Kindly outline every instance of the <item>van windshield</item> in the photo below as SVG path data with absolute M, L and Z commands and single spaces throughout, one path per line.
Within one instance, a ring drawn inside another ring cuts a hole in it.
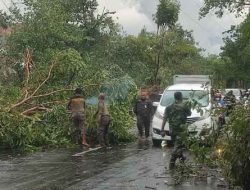
M 191 90 L 180 91 L 176 90 L 177 91 L 171 90 L 167 90 L 169 91 L 165 91 L 165 92 L 162 99 L 160 103 L 161 106 L 168 106 L 174 103 L 174 93 L 178 91 L 179 92 L 181 92 L 183 96 L 183 100 L 187 100 L 191 98 L 195 100 L 203 107 L 204 107 L 208 106 L 209 102 L 209 95 L 208 91 L 200 90 L 195 90 L 197 91 Z

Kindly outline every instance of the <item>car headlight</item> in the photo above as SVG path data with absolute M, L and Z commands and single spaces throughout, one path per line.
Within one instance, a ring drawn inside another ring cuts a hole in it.
M 155 115 L 153 115 L 159 119 L 163 119 L 163 115 L 161 115 L 156 109 Z
M 153 132 L 156 134 L 160 135 L 161 134 L 161 130 L 154 128 L 153 127 Z

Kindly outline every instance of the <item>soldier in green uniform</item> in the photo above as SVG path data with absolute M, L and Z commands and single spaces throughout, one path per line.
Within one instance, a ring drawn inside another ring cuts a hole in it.
M 75 91 L 75 95 L 72 97 L 71 97 L 67 107 L 71 114 L 71 117 L 76 128 L 76 131 L 79 131 L 81 136 L 79 139 L 79 136 L 77 134 L 76 139 L 77 143 L 80 139 L 81 141 L 81 144 L 87 147 L 89 147 L 89 145 L 86 140 L 86 136 L 85 121 L 85 112 L 86 108 L 85 101 L 82 95 L 83 91 L 79 88 L 78 87 Z
M 191 112 L 190 108 L 183 102 L 182 92 L 175 92 L 174 96 L 175 100 L 175 102 L 171 105 L 165 108 L 164 117 L 162 125 L 162 136 L 165 136 L 164 127 L 167 121 L 169 122 L 169 130 L 172 140 L 174 144 L 174 149 L 171 155 L 169 167 L 170 170 L 174 168 L 175 167 L 175 163 L 178 158 L 184 161 L 185 158 L 183 154 L 183 136 L 185 133 L 187 129 L 185 123 L 186 125 L 187 116 L 191 116 Z

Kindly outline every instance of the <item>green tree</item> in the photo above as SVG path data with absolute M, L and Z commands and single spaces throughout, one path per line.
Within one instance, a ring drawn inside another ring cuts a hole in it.
M 11 22 L 10 20 L 10 16 L 6 13 L 1 10 L 0 11 L 0 27 L 4 28 L 2 29 L 7 29 L 9 26 Z
M 178 16 L 180 9 L 180 4 L 175 0 L 160 0 L 159 3 L 159 5 L 157 7 L 157 11 L 155 15 L 155 22 L 157 25 L 157 26 L 158 31 L 160 27 L 168 28 L 172 28 L 176 23 L 178 20 Z
M 154 81 L 155 85 L 156 84 L 158 80 L 158 76 L 161 65 L 161 59 L 162 53 L 164 46 L 165 35 L 167 31 L 167 30 L 171 30 L 175 25 L 178 20 L 179 13 L 180 9 L 180 4 L 175 0 L 160 0 L 155 17 L 155 22 L 157 25 L 157 38 L 158 42 L 157 47 L 156 46 L 157 50 L 155 61 Z
M 89 0 L 85 1 L 75 0 L 73 2 L 68 0 L 64 1 L 57 0 L 49 1 L 51 0 L 39 1 L 25 0 L 24 5 L 26 9 L 22 16 L 22 23 L 12 34 L 9 40 L 10 51 L 15 55 L 22 54 L 27 47 L 33 49 L 36 55 L 35 58 L 39 59 L 39 56 L 44 59 L 44 53 L 47 54 L 49 49 L 58 50 L 62 50 L 68 48 L 74 48 L 82 54 L 87 52 L 101 40 L 101 38 L 104 38 L 108 31 L 112 31 L 115 27 L 115 26 L 109 12 L 104 12 L 101 14 L 95 14 L 98 5 L 95 0 Z
M 248 190 L 250 183 L 250 153 L 249 149 L 250 145 L 249 137 L 250 133 L 249 120 L 249 107 L 238 106 L 240 107 L 236 107 L 231 116 L 231 118 L 225 129 L 225 134 L 220 141 L 220 145 L 223 151 L 222 155 L 221 162 L 224 172 L 227 176 L 232 185 L 241 187 L 244 190 Z
M 250 46 L 249 44 L 250 40 L 250 26 L 249 22 L 250 18 L 249 14 L 246 19 L 243 23 L 240 24 L 240 26 L 231 31 L 231 36 L 228 37 L 224 39 L 225 44 L 222 48 L 223 51 L 221 55 L 223 57 L 230 60 L 229 64 L 227 66 L 232 70 L 228 72 L 229 76 L 231 72 L 231 81 L 235 83 L 240 82 L 242 86 L 247 86 L 250 81 L 249 75 L 248 75 L 250 68 L 250 52 L 249 54 Z
M 248 0 L 204 0 L 204 7 L 201 8 L 200 16 L 206 16 L 210 11 L 215 10 L 215 14 L 220 17 L 224 15 L 225 10 L 228 10 L 233 13 L 241 14 L 245 12 L 245 8 L 250 5 L 250 1 Z
M 111 129 L 112 136 L 118 140 L 128 140 L 130 137 L 128 133 L 128 128 L 133 126 L 133 121 L 127 110 L 131 104 L 136 87 L 132 79 L 126 76 L 125 72 L 121 70 L 119 66 L 109 59 L 110 49 L 105 47 L 111 47 L 119 37 L 117 34 L 118 29 L 111 17 L 112 12 L 104 10 L 102 14 L 97 14 L 97 7 L 98 5 L 96 0 L 75 0 L 71 1 L 51 0 L 38 1 L 28 0 L 24 0 L 22 5 L 26 8 L 24 12 L 15 9 L 10 16 L 14 30 L 8 39 L 8 55 L 13 59 L 7 63 L 14 68 L 15 64 L 20 66 L 19 72 L 22 80 L 21 82 L 16 81 L 13 86 L 7 84 L 0 87 L 1 92 L 0 99 L 1 104 L 0 111 L 1 119 L 0 144 L 13 149 L 23 149 L 49 145 L 53 146 L 70 143 L 70 126 L 67 114 L 65 108 L 72 91 L 77 87 L 83 87 L 86 98 L 91 97 L 91 99 L 102 91 L 104 86 L 109 86 L 111 93 L 116 95 L 112 102 L 111 111 L 113 118 Z M 87 119 L 89 123 L 89 127 L 95 128 L 95 121 L 92 116 L 93 109 L 90 105 L 87 115 Z M 124 84 L 125 87 L 114 88 L 118 84 Z M 128 97 L 123 99 L 123 105 L 119 102 L 123 96 Z M 21 66 L 20 62 L 24 62 L 24 67 Z M 14 130 L 19 126 L 19 130 Z M 22 22 L 15 22 L 18 20 Z M 122 126 L 116 126 L 122 124 Z

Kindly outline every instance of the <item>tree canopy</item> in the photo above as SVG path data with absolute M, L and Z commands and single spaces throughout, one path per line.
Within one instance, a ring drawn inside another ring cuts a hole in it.
M 227 10 L 233 13 L 237 13 L 239 15 L 244 13 L 249 5 L 250 5 L 250 1 L 248 0 L 204 0 L 204 7 L 201 8 L 200 16 L 205 16 L 211 11 L 215 11 L 215 14 L 220 17 L 224 14 L 225 10 Z
M 160 0 L 159 3 L 155 17 L 155 23 L 156 23 L 158 28 L 161 27 L 168 27 L 170 28 L 174 26 L 178 20 L 179 13 L 180 9 L 180 4 L 175 0 Z
M 84 89 L 86 99 L 93 103 L 98 93 L 104 91 L 110 96 L 110 111 L 114 116 L 111 129 L 114 140 L 126 140 L 130 138 L 127 129 L 134 126 L 132 117 L 128 112 L 136 95 L 137 88 L 151 87 L 157 84 L 163 88 L 172 83 L 172 75 L 177 74 L 208 74 L 213 71 L 209 64 L 216 61 L 207 59 L 201 55 L 202 50 L 196 44 L 191 31 L 184 30 L 177 22 L 180 8 L 179 2 L 172 0 L 161 0 L 154 19 L 160 29 L 157 33 L 150 32 L 144 27 L 137 36 L 122 34 L 119 25 L 111 18 L 114 13 L 104 9 L 102 13 L 97 12 L 98 4 L 96 0 L 45 0 L 41 1 L 31 0 L 24 0 L 22 6 L 26 8 L 21 12 L 16 6 L 10 10 L 10 14 L 1 12 L 1 15 L 4 19 L 0 26 L 5 27 L 11 27 L 11 34 L 7 38 L 7 43 L 4 47 L 6 54 L 0 56 L 0 68 L 10 68 L 15 71 L 10 77 L 7 73 L 5 79 L 0 79 L 0 101 L 1 105 L 0 110 L 1 118 L 5 118 L 3 122 L 5 127 L 0 128 L 0 143 L 12 148 L 47 145 L 69 142 L 69 123 L 64 121 L 67 115 L 65 105 L 71 93 L 77 86 Z M 96 124 L 93 116 L 93 105 L 89 105 L 87 114 L 88 126 L 94 128 Z M 11 137 L 17 125 L 21 125 L 20 129 L 13 142 Z M 39 126 L 39 132 L 41 136 L 37 134 L 36 126 Z

